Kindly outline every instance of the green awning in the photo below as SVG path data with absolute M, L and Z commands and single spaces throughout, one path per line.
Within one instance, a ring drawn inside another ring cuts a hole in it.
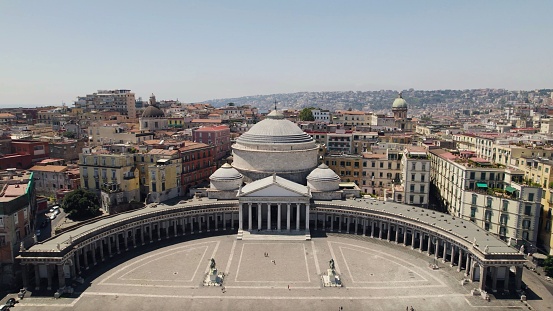
M 517 190 L 517 189 L 511 186 L 507 186 L 505 189 L 506 192 L 512 193 Z
M 488 188 L 488 187 L 487 183 L 479 183 L 477 182 L 476 184 L 477 188 Z

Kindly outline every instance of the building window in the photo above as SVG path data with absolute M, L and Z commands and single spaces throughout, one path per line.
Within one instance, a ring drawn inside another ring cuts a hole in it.
M 411 174 L 411 181 L 415 181 L 415 174 Z
M 492 197 L 488 197 L 487 200 L 486 208 L 487 206 L 487 208 L 491 208 L 493 200 L 493 199 Z
M 528 241 L 529 236 L 529 232 L 528 231 L 524 231 L 523 230 L 522 235 L 523 240 Z
M 470 172 L 470 179 L 475 179 L 475 172 Z
M 524 219 L 522 223 L 522 225 L 523 229 L 530 229 L 530 220 L 528 219 Z
M 415 185 L 410 185 L 410 192 L 415 192 Z
M 528 196 L 528 201 L 534 201 L 534 193 L 529 193 Z
M 474 194 L 472 196 L 472 204 L 475 205 L 477 204 L 477 201 L 478 195 Z
M 420 187 L 420 192 L 423 193 L 425 192 L 425 187 L 426 186 L 422 185 Z
M 414 202 L 414 195 L 410 195 L 410 204 L 413 204 Z
M 486 211 L 485 214 L 485 220 L 486 222 L 490 222 L 491 220 L 492 215 L 492 211 Z
M 531 212 L 532 206 L 530 205 L 526 205 L 525 208 L 524 215 L 529 216 L 531 216 Z
M 476 207 L 472 207 L 471 210 L 471 216 L 469 217 L 474 218 L 476 215 L 477 209 Z
M 505 200 L 503 202 L 503 206 L 502 210 L 504 211 L 508 211 L 509 201 Z

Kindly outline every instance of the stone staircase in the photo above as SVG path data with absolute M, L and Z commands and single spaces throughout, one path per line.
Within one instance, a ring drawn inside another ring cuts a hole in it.
M 300 241 L 311 240 L 311 236 L 309 231 L 302 230 L 298 231 L 293 230 L 289 232 L 285 231 L 269 231 L 265 230 L 263 231 L 257 231 L 253 232 L 245 231 L 239 231 L 237 237 L 238 240 L 243 240 L 272 241 Z

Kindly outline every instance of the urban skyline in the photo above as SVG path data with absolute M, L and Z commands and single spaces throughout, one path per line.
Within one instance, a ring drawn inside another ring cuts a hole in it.
M 77 96 L 101 89 L 123 88 L 133 90 L 138 96 L 147 97 L 153 92 L 160 98 L 178 99 L 183 102 L 197 102 L 220 98 L 231 98 L 251 95 L 288 93 L 308 91 L 365 91 L 385 89 L 458 89 L 503 88 L 513 90 L 530 90 L 550 87 L 553 81 L 551 53 L 553 44 L 546 40 L 553 32 L 552 21 L 547 15 L 553 4 L 544 1 L 522 6 L 516 1 L 467 2 L 444 5 L 440 2 L 414 3 L 403 1 L 384 3 L 353 1 L 338 4 L 317 1 L 262 3 L 247 1 L 227 3 L 221 1 L 180 3 L 116 2 L 75 3 L 66 1 L 45 2 L 31 1 L 22 3 L 0 3 L 0 26 L 11 31 L 0 34 L 3 44 L 0 55 L 5 61 L 0 63 L 0 107 L 60 105 L 63 101 L 70 107 Z

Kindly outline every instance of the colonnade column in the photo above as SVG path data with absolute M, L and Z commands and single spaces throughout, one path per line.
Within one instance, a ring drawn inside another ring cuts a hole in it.
M 262 229 L 261 225 L 262 221 L 262 214 L 261 207 L 261 203 L 257 203 L 257 210 L 258 216 L 257 214 L 258 221 L 258 225 L 257 229 L 260 230 Z
M 407 229 L 404 225 L 403 229 L 404 233 L 403 231 L 403 242 L 404 246 L 407 246 Z
M 370 219 L 369 219 L 371 230 L 371 238 L 374 238 L 374 221 Z
M 239 215 L 239 230 L 243 230 L 243 208 L 244 208 L 243 204 L 240 204 Z
M 29 284 L 28 275 L 28 270 L 27 264 L 21 263 L 22 274 L 23 284 L 23 288 L 28 288 Z
M 411 236 L 411 249 L 414 250 L 415 248 L 415 231 L 413 228 L 411 231 L 412 238 Z
M 278 210 L 277 219 L 277 230 L 280 231 L 281 229 L 281 204 L 283 203 L 278 203 L 278 205 L 277 212 Z
M 75 259 L 77 270 L 77 272 L 80 276 L 81 272 L 80 261 L 79 250 L 77 249 L 74 254 L 75 254 Z
M 128 231 L 126 230 L 122 233 L 124 233 L 124 239 L 125 247 L 125 251 L 128 251 Z
M 334 214 L 331 214 L 331 231 L 334 231 L 334 220 L 335 222 L 334 216 L 335 218 Z
M 267 228 L 268 230 L 272 230 L 271 223 L 271 204 L 269 203 L 267 203 L 267 209 L 268 213 L 267 222 Z
M 307 203 L 305 204 L 306 214 L 305 212 L 306 223 L 306 231 L 309 231 L 310 226 L 309 221 L 310 223 L 310 205 L 311 204 Z M 316 221 L 315 224 L 317 221 L 316 219 Z
M 248 230 L 252 231 L 253 230 L 252 221 L 253 223 L 252 216 L 252 203 L 247 203 L 248 205 Z
M 366 230 L 367 220 L 368 219 L 364 218 L 363 217 L 362 221 L 363 228 L 362 233 L 364 237 L 366 234 Z
M 451 255 L 450 266 L 452 267 L 454 266 L 455 256 L 455 248 L 453 244 L 451 244 Z M 445 255 L 444 257 L 444 263 L 445 261 Z
M 93 265 L 97 265 L 96 256 L 96 242 L 92 242 L 94 243 L 90 244 L 92 248 L 92 255 Z
M 287 231 L 290 231 L 290 218 L 291 214 L 290 207 L 290 203 L 287 203 Z
M 300 204 L 298 203 L 296 203 L 296 230 L 299 231 L 300 227 Z
M 103 241 L 105 239 L 101 239 L 100 241 L 99 239 L 100 247 L 100 253 L 101 261 L 103 262 L 105 260 L 104 256 Z
M 465 271 L 465 275 L 468 276 L 469 276 L 470 270 L 470 263 L 471 259 L 470 254 L 467 250 L 466 256 Z
M 116 248 L 117 254 L 120 254 L 120 248 L 119 233 L 116 233 Z M 152 242 L 152 240 L 149 241 Z
M 174 220 L 173 221 L 174 237 L 177 237 L 177 222 L 178 220 L 176 219 Z M 136 244 L 135 245 L 136 247 Z
M 341 232 L 342 226 L 342 220 L 343 222 L 342 216 L 338 215 L 337 216 L 339 220 L 338 223 L 338 232 Z
M 492 291 L 494 292 L 496 291 L 497 283 L 497 276 L 499 267 L 493 266 L 495 267 L 491 267 L 492 269 Z
M 48 264 L 46 265 L 47 279 L 47 290 L 51 290 L 52 288 L 52 268 L 50 264 Z
M 162 240 L 161 239 L 161 222 L 160 220 L 157 224 L 157 229 L 158 241 Z M 200 230 L 201 232 L 201 229 Z
M 461 248 L 459 248 L 458 263 L 457 272 L 460 272 L 461 271 L 462 261 L 463 252 Z
M 345 221 L 346 219 L 346 233 L 349 233 L 350 223 L 350 216 L 346 216 L 345 219 L 346 217 Z
M 436 236 L 435 249 L 435 253 L 434 255 L 436 256 L 434 256 L 436 260 L 439 258 L 439 240 Z
M 145 226 L 143 224 L 140 228 L 141 234 L 141 242 L 143 246 L 145 244 L 144 235 L 144 230 Z M 183 234 L 184 232 L 184 225 L 183 227 Z M 111 249 L 111 246 L 110 247 Z
M 391 223 L 389 222 L 386 223 L 387 231 L 387 241 L 391 241 Z
M 419 252 L 422 253 L 423 251 L 424 234 L 422 231 L 421 231 L 419 235 Z
M 111 240 L 111 236 L 109 236 L 107 237 L 108 253 L 109 257 L 112 257 L 112 253 Z
M 429 234 L 428 238 L 427 251 L 429 256 L 431 253 L 431 249 L 430 251 L 431 247 L 432 238 Z
M 40 290 L 40 282 L 39 265 L 37 264 L 34 265 L 35 273 L 35 290 Z
M 395 236 L 395 243 L 398 244 L 399 240 L 398 242 L 399 234 L 399 228 L 396 224 L 395 229 L 396 229 Z
M 446 262 L 447 248 L 447 243 L 444 239 L 443 251 L 443 255 L 442 262 L 444 263 Z M 453 264 L 453 258 L 452 256 L 451 261 Z
M 383 222 L 381 221 L 378 222 L 379 226 L 379 239 L 382 239 L 383 227 Z

